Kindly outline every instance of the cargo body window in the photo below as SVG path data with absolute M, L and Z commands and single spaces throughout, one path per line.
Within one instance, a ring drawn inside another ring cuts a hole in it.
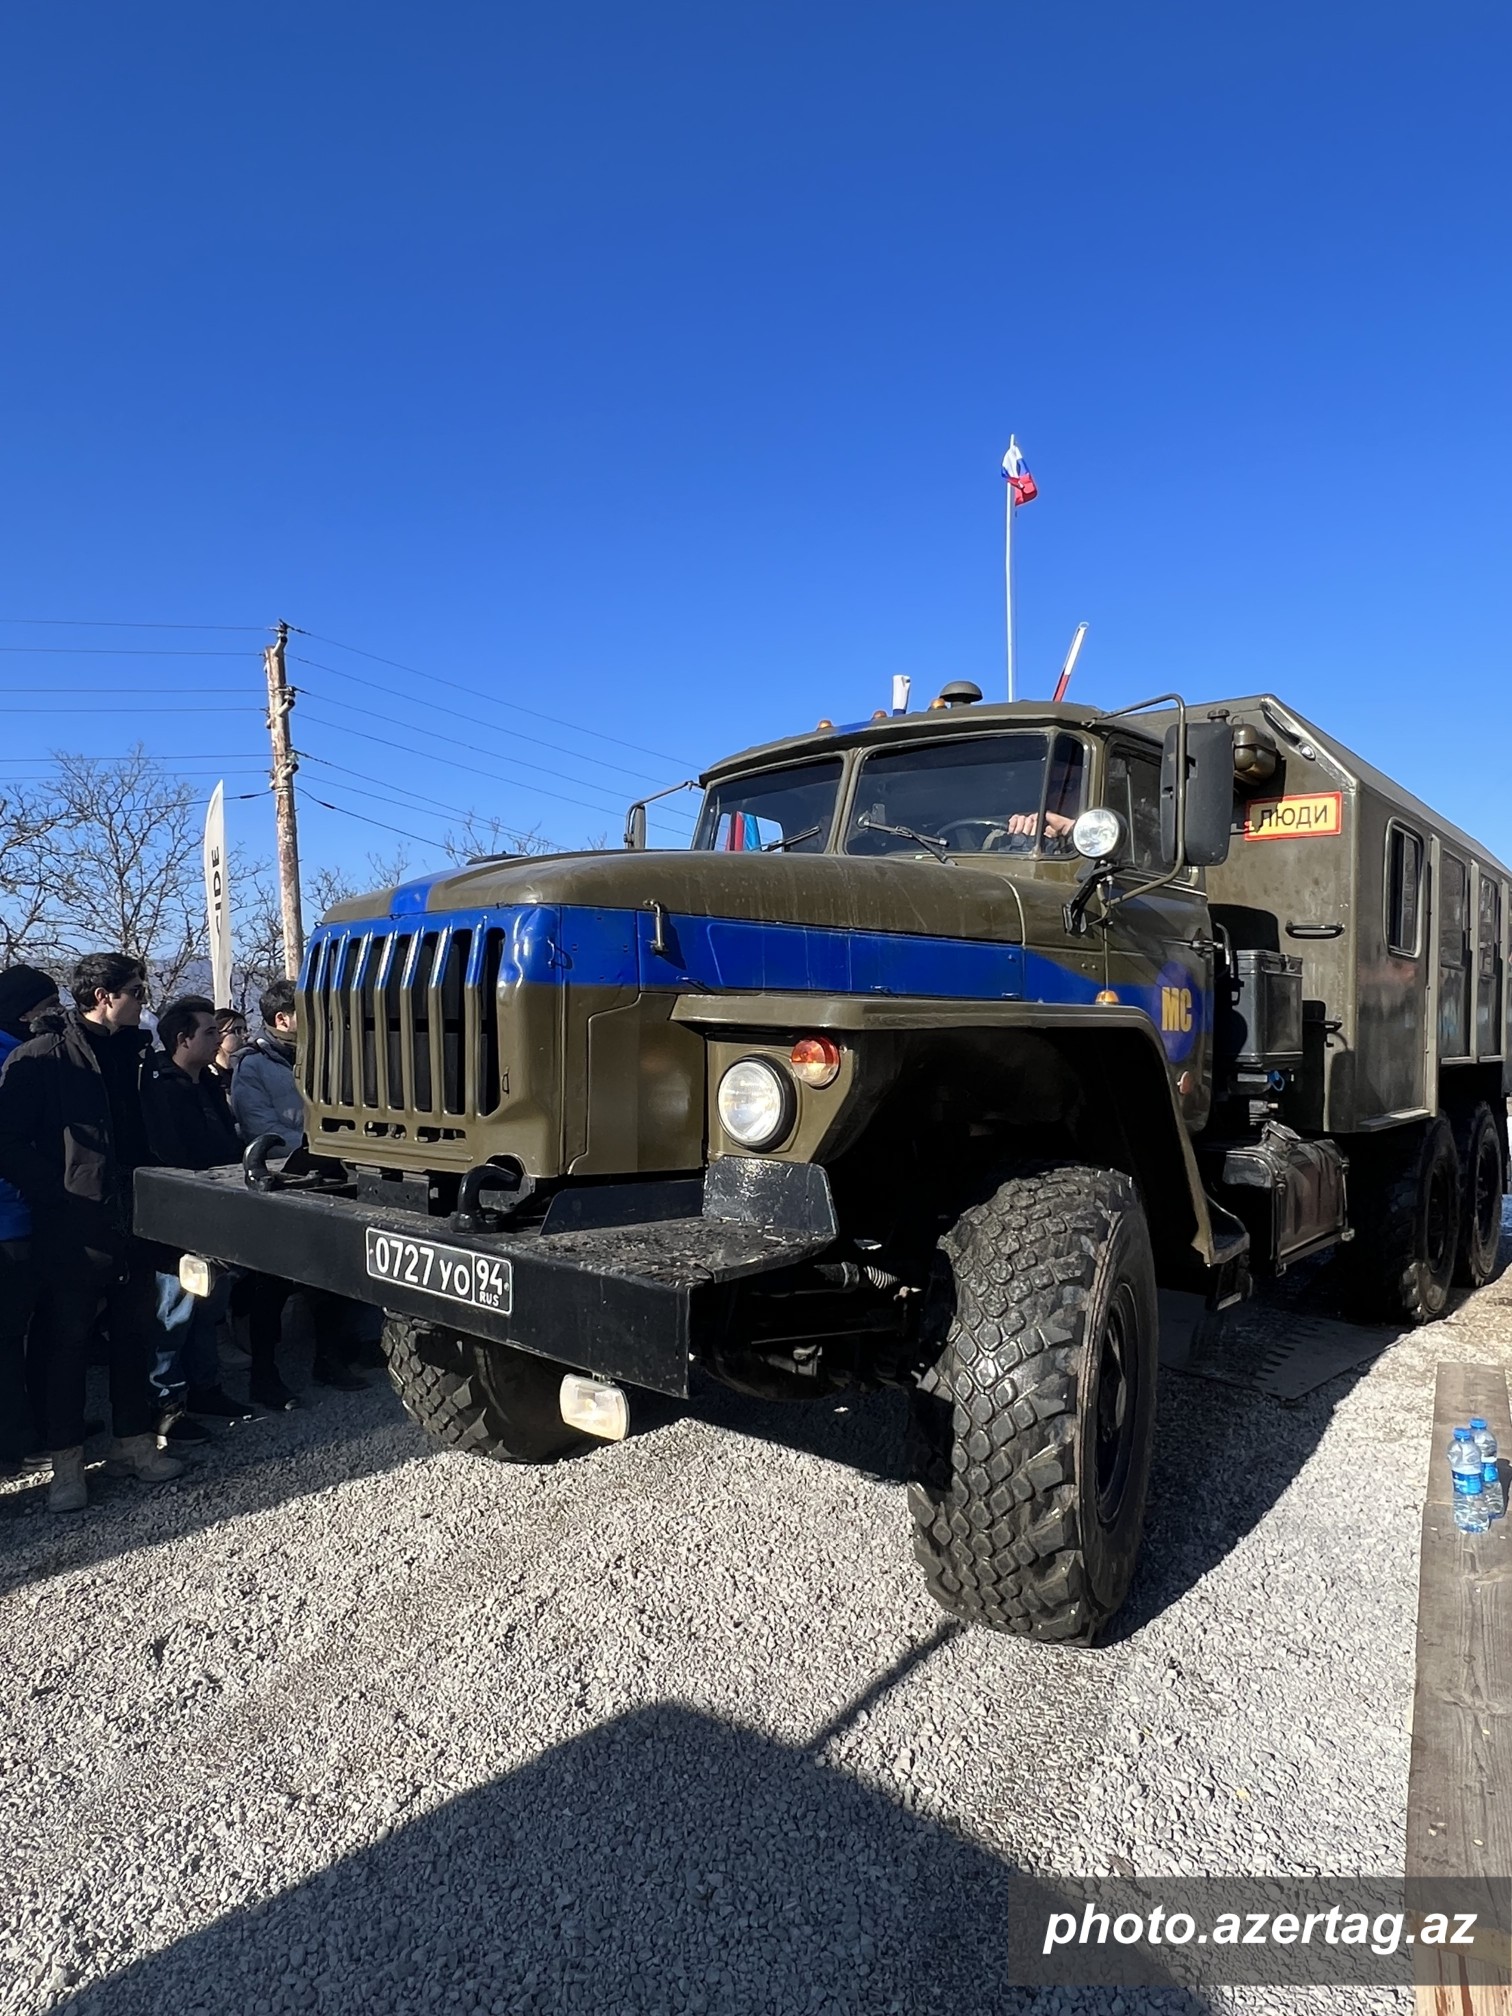
M 1103 803 L 1122 817 L 1128 829 L 1131 865 L 1138 871 L 1154 873 L 1162 872 L 1160 793 L 1160 762 L 1156 756 L 1122 747 L 1113 749 L 1108 756 Z
M 1387 828 L 1387 945 L 1390 953 L 1410 958 L 1417 958 L 1420 952 L 1423 845 L 1421 837 L 1394 823 Z
M 1440 898 L 1437 916 L 1440 972 L 1439 1053 L 1446 1057 L 1462 1057 L 1470 1052 L 1469 999 L 1470 995 L 1469 946 L 1469 877 L 1467 864 L 1445 849 L 1440 860 Z
M 1501 940 L 1502 930 L 1502 889 L 1500 884 L 1482 871 L 1479 884 L 1478 947 L 1476 966 L 1477 1006 L 1476 1051 L 1483 1057 L 1500 1055 L 1502 1048 L 1502 1010 L 1503 966 Z

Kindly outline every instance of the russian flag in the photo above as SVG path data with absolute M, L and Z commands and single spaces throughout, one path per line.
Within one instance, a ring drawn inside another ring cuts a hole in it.
M 1025 462 L 1015 438 L 1011 437 L 1009 447 L 1003 459 L 1002 468 L 1003 476 L 1010 486 L 1014 505 L 1021 506 L 1034 500 L 1038 494 L 1037 485 Z

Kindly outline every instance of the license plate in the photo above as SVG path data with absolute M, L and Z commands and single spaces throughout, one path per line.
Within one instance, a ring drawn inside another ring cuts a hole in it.
M 508 1259 L 370 1228 L 366 1228 L 366 1273 L 375 1280 L 425 1291 L 464 1305 L 490 1310 L 507 1316 L 512 1313 L 512 1265 Z

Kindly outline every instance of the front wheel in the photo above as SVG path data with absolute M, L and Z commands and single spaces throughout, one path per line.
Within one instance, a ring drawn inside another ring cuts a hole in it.
M 449 1446 L 501 1461 L 535 1464 L 553 1460 L 590 1440 L 561 1420 L 560 1383 L 568 1367 L 512 1347 L 488 1343 L 443 1326 L 389 1313 L 384 1320 L 383 1342 L 390 1378 L 410 1418 L 429 1435 Z
M 909 1499 L 916 1526 L 915 1547 L 931 1591 L 943 1609 L 992 1628 L 1045 1639 L 1089 1641 L 1121 1606 L 1131 1581 L 1141 1537 L 1153 1442 L 1158 1335 L 1155 1275 L 1147 1220 L 1133 1183 L 1120 1172 L 1070 1163 L 1045 1163 L 1021 1168 L 961 1212 L 941 1241 L 924 1313 L 931 1359 L 913 1397 Z

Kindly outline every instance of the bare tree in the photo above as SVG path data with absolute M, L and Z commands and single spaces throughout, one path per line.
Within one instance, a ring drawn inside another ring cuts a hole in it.
M 323 866 L 312 874 L 306 892 L 306 913 L 318 921 L 336 904 L 348 901 L 361 894 L 365 885 L 353 882 L 346 871 Z M 370 861 L 370 878 L 372 886 L 387 886 L 381 868 Z
M 229 877 L 233 903 L 232 934 L 234 953 L 231 983 L 231 1002 L 217 1005 L 233 1006 L 244 1015 L 250 1014 L 262 992 L 284 973 L 282 914 L 276 878 L 270 866 L 263 862 L 250 863 L 240 849 L 232 851 Z
M 510 855 L 534 857 L 558 851 L 554 843 L 540 835 L 538 827 L 523 831 L 506 827 L 495 817 L 471 813 L 457 829 L 448 833 L 444 842 L 445 850 L 453 862 L 463 864 L 475 859 Z
M 71 958 L 91 949 L 121 949 L 145 961 L 158 1000 L 177 992 L 187 967 L 205 956 L 206 922 L 200 855 L 202 836 L 199 793 L 192 783 L 172 776 L 139 746 L 118 762 L 61 754 L 48 790 L 57 818 L 53 829 L 54 931 L 60 951 Z
M 108 760 L 58 753 L 52 776 L 33 787 L 0 795 L 0 964 L 23 959 L 62 972 L 85 951 L 119 948 L 144 959 L 159 1004 L 189 986 L 209 986 L 208 950 L 201 862 L 202 798 L 197 785 L 177 777 L 139 746 L 125 759 Z M 231 1005 L 246 1013 L 284 968 L 281 908 L 272 864 L 237 850 L 230 861 L 235 949 Z M 410 852 L 401 846 L 388 856 L 369 855 L 365 881 L 327 865 L 306 874 L 306 912 L 316 918 L 367 889 L 390 889 L 413 872 Z M 446 839 L 445 852 L 454 864 L 485 856 L 538 856 L 558 849 L 536 829 L 516 830 L 495 817 L 473 813 Z
M 412 857 L 408 848 L 401 843 L 387 855 L 370 853 L 367 858 L 367 867 L 371 878 L 370 887 L 381 889 L 391 888 L 406 880 L 411 870 Z M 354 889 L 346 889 L 345 896 L 361 893 Z M 345 900 L 341 896 L 331 900 Z
M 0 963 L 7 965 L 23 960 L 46 965 L 59 963 L 55 910 L 57 883 L 57 852 L 55 836 L 60 817 L 56 805 L 44 788 L 0 795 Z
M 232 1006 L 249 1015 L 262 992 L 284 973 L 284 949 L 281 903 L 275 875 L 267 862 L 250 863 L 239 850 L 232 858 L 231 879 L 235 905 L 233 932 L 236 955 L 232 978 Z M 362 892 L 343 870 L 322 866 L 307 877 L 303 905 L 306 917 L 319 919 L 335 904 Z M 374 863 L 374 882 L 382 882 Z

